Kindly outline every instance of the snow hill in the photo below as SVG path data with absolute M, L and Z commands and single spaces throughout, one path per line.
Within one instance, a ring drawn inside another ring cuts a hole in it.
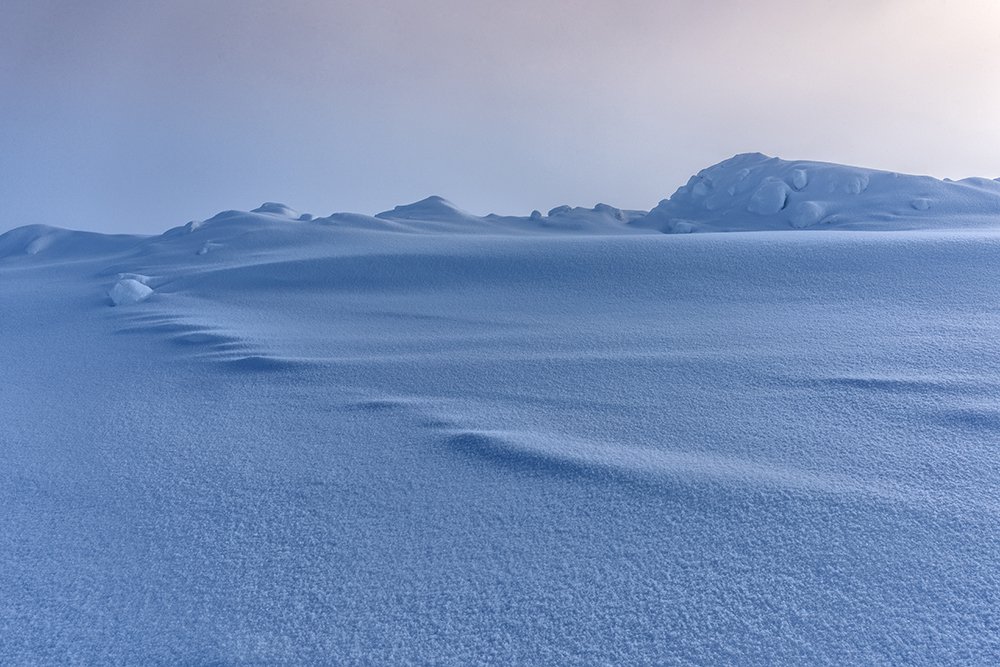
M 870 229 L 879 230 L 996 225 L 1000 212 L 1000 182 L 982 178 L 971 178 L 953 181 L 820 162 L 787 161 L 757 153 L 739 155 L 701 171 L 635 224 L 666 232 L 774 230 L 812 228 Z
M 1000 233 L 994 181 L 947 181 L 744 154 L 705 170 L 649 213 L 600 205 L 519 216 L 473 215 L 436 196 L 372 216 L 344 213 L 317 218 L 271 201 L 252 211 L 228 211 L 151 236 L 95 234 L 34 225 L 0 234 L 0 664 L 759 665 L 1000 665 L 1000 292 Z

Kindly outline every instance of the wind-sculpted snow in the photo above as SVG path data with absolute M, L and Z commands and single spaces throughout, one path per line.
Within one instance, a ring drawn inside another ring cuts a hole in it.
M 897 484 L 884 484 L 880 481 L 788 468 L 780 464 L 764 465 L 755 462 L 711 454 L 628 446 L 624 444 L 593 443 L 558 434 L 509 431 L 460 431 L 447 438 L 447 444 L 457 452 L 481 458 L 506 467 L 553 475 L 594 478 L 611 483 L 637 483 L 651 486 L 690 483 L 694 481 L 761 488 L 775 492 L 797 492 L 810 494 L 841 495 L 857 499 L 867 497 L 872 501 L 910 505 L 919 510 L 928 511 L 951 505 L 951 511 L 995 514 L 1000 512 L 1000 503 L 989 497 L 971 497 Z M 996 415 L 968 414 L 963 411 L 956 418 L 984 428 L 996 428 Z
M 153 236 L 107 237 L 42 227 L 18 228 L 0 240 L 0 664 L 996 664 L 1000 658 L 1000 458 L 1000 231 L 942 215 L 951 186 L 989 193 L 989 183 L 943 184 L 919 193 L 930 205 L 909 206 L 916 189 L 896 197 L 935 229 L 905 231 L 917 218 L 888 220 L 889 232 L 798 233 L 783 215 L 806 195 L 828 215 L 834 198 L 879 196 L 880 174 L 764 160 L 758 175 L 749 157 L 720 169 L 761 181 L 717 224 L 689 222 L 692 231 L 726 227 L 737 211 L 784 231 L 673 236 L 640 227 L 641 213 L 602 206 L 515 218 L 473 216 L 437 198 L 375 217 L 347 214 L 314 218 L 273 202 L 251 212 L 227 212 Z

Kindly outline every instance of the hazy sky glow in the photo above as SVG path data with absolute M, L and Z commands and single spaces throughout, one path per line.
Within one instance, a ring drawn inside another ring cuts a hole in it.
M 38 222 L 76 228 L 152 233 L 229 208 L 248 209 L 270 199 L 319 215 L 345 210 L 372 213 L 436 193 L 473 212 L 524 213 L 565 203 L 590 206 L 599 201 L 630 208 L 651 208 L 699 169 L 738 152 L 749 151 L 951 177 L 1000 175 L 1000 1 L 897 0 L 789 2 L 610 0 L 551 1 L 399 0 L 325 1 L 183 0 L 161 3 L 122 1 L 15 0 L 4 3 L 0 63 L 0 229 Z

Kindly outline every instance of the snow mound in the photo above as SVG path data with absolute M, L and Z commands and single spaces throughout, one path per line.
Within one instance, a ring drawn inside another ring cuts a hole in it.
M 408 221 L 412 220 L 429 221 L 462 221 L 476 217 L 460 209 L 449 201 L 439 196 L 431 196 L 422 200 L 406 205 L 395 206 L 391 211 L 385 211 L 377 214 L 375 218 L 390 220 L 401 220 Z
M 35 224 L 16 228 L 0 235 L 0 258 L 25 257 L 38 257 L 54 261 L 85 256 L 97 256 L 116 253 L 136 245 L 144 237 L 128 235 L 109 235 L 97 233 L 69 230 L 47 225 Z
M 627 228 L 626 223 L 644 217 L 645 211 L 628 210 L 622 209 L 603 203 L 598 203 L 593 208 L 575 207 L 564 205 L 551 209 L 546 216 L 533 214 L 528 220 L 533 227 L 545 230 L 559 230 L 594 233 L 611 232 L 620 232 Z
M 142 282 L 133 278 L 124 278 L 115 283 L 113 287 L 108 291 L 108 295 L 114 306 L 119 306 L 132 304 L 141 302 L 147 299 L 153 294 L 153 290 Z
M 447 200 L 437 196 L 432 196 L 420 201 L 377 214 L 374 219 L 399 225 L 401 230 L 419 232 L 483 232 L 493 234 L 510 234 L 562 232 L 586 234 L 635 233 L 639 228 L 629 227 L 627 223 L 645 216 L 647 211 L 623 210 L 600 202 L 594 208 L 576 207 L 565 205 L 554 207 L 545 216 L 535 209 L 529 216 L 505 216 L 494 214 L 479 216 L 466 212 Z M 342 216 L 346 214 L 336 214 L 327 220 Z
M 284 204 L 275 202 L 265 202 L 259 207 L 250 211 L 253 213 L 267 214 L 280 216 L 298 220 L 304 218 L 302 214 Z M 312 219 L 309 215 L 307 219 Z
M 634 225 L 670 233 L 678 231 L 741 231 L 813 228 L 897 229 L 995 226 L 1000 223 L 1000 188 L 996 181 L 974 178 L 952 181 L 821 162 L 787 161 L 757 153 L 738 155 L 701 171 L 644 217 L 633 221 Z

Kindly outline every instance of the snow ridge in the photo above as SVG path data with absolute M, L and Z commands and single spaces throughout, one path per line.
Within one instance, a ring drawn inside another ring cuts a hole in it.
M 42 255 L 50 260 L 133 250 L 145 253 L 169 251 L 205 255 L 236 245 L 244 249 L 274 248 L 327 237 L 336 231 L 439 234 L 544 235 L 557 234 L 610 235 L 656 233 L 733 232 L 813 229 L 843 229 L 879 231 L 1000 227 L 1000 181 L 977 177 L 954 181 L 821 162 L 788 161 L 758 153 L 740 154 L 702 170 L 651 211 L 620 209 L 600 202 L 593 208 L 558 206 L 543 214 L 536 210 L 527 216 L 475 215 L 436 195 L 376 214 L 336 213 L 323 218 L 296 211 L 283 203 L 267 202 L 252 211 L 225 210 L 204 221 L 192 221 L 154 237 L 100 234 L 70 231 L 45 225 L 27 225 L 0 235 L 0 258 Z

